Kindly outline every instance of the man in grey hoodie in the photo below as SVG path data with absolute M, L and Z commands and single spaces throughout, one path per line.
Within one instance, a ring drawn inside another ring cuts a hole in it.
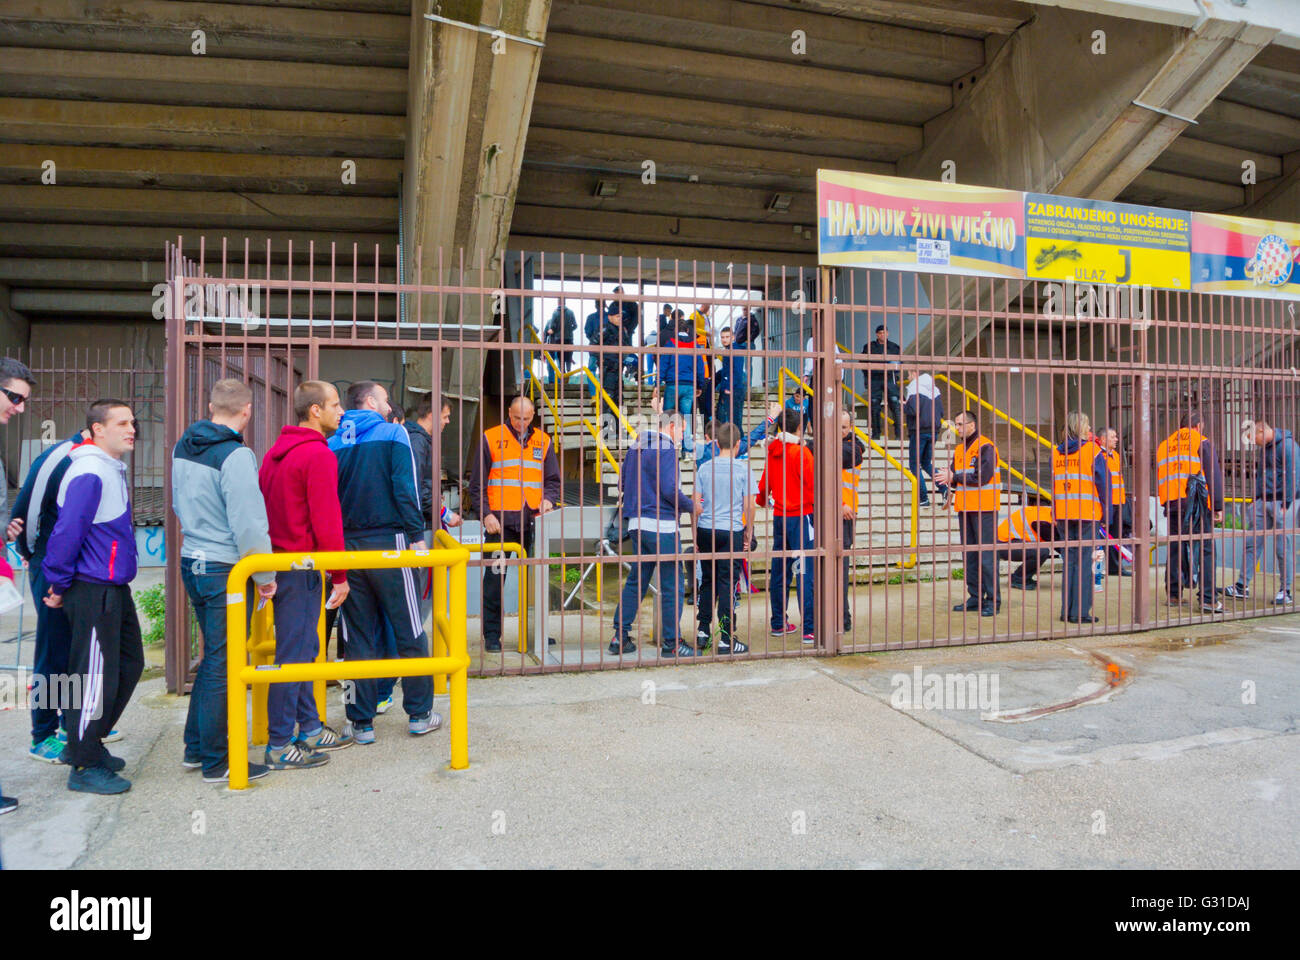
M 252 416 L 252 392 L 241 380 L 224 378 L 213 385 L 209 405 L 210 419 L 191 424 L 174 448 L 172 468 L 173 507 L 184 535 L 180 553 L 183 583 L 190 598 L 203 638 L 204 654 L 193 684 L 184 735 L 184 766 L 188 769 L 202 768 L 204 782 L 219 783 L 228 781 L 226 621 L 227 579 L 234 564 L 248 554 L 272 552 L 265 504 L 259 487 L 256 457 L 240 436 Z M 275 572 L 253 574 L 261 604 L 276 594 Z M 269 773 L 266 765 L 249 763 L 249 778 L 256 779 Z
M 1256 559 L 1262 548 L 1267 531 L 1273 531 L 1276 555 L 1282 580 L 1273 601 L 1274 605 L 1291 605 L 1296 565 L 1296 544 L 1295 529 L 1300 521 L 1300 478 L 1296 475 L 1300 464 L 1300 448 L 1290 431 L 1273 427 L 1263 419 L 1255 423 L 1254 442 L 1260 449 L 1260 458 L 1256 469 L 1254 499 L 1250 506 L 1250 526 L 1253 533 L 1245 539 L 1242 566 L 1235 584 L 1224 590 L 1224 595 L 1234 599 L 1246 599 L 1256 570 Z

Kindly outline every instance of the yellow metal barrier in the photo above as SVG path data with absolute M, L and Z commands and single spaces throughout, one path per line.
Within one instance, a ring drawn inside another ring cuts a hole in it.
M 471 552 L 481 553 L 490 551 L 513 552 L 517 553 L 521 559 L 527 559 L 527 554 L 521 543 L 512 542 L 488 542 L 476 544 L 457 541 L 444 531 L 437 531 L 446 540 L 435 536 L 435 542 L 446 545 L 449 549 L 461 547 Z M 527 651 L 527 624 L 526 609 L 527 587 L 527 565 L 521 564 L 518 568 L 519 629 L 518 652 L 522 654 Z M 440 678 L 435 683 L 435 692 L 445 692 L 437 688 Z
M 567 427 L 579 424 L 584 425 L 593 438 L 597 450 L 606 460 L 616 473 L 620 472 L 617 462 L 603 440 L 597 427 L 587 418 L 569 421 L 563 421 L 558 409 L 546 393 L 544 386 L 535 375 L 530 374 L 530 383 L 539 390 L 544 401 L 551 411 L 557 430 L 561 430 Z M 599 482 L 599 462 L 597 461 L 596 478 Z M 554 440 L 558 445 L 558 437 Z
M 450 676 L 449 726 L 452 770 L 468 768 L 467 703 L 467 674 L 469 663 L 466 622 L 467 564 L 470 552 L 458 544 L 450 548 L 439 538 L 442 548 L 427 550 L 257 554 L 244 557 L 231 570 L 227 584 L 227 667 L 229 784 L 232 789 L 245 789 L 248 784 L 248 753 L 247 688 L 278 682 L 309 682 L 443 674 Z M 243 591 L 250 575 L 263 571 L 302 569 L 381 569 L 411 567 L 443 568 L 443 575 L 434 575 L 433 627 L 448 651 L 446 655 L 423 658 L 304 663 L 300 664 L 248 663 L 249 639 L 245 626 L 248 600 Z
M 855 433 L 868 447 L 882 456 L 889 464 L 902 473 L 905 479 L 909 482 L 911 490 L 910 503 L 911 508 L 909 533 L 910 539 L 909 545 L 915 552 L 919 542 L 918 525 L 919 501 L 918 481 L 915 475 L 883 447 L 867 434 L 854 424 L 852 428 Z M 811 397 L 815 393 L 802 380 L 786 367 L 782 367 L 778 379 L 778 401 L 784 409 L 784 381 L 787 377 Z M 897 565 L 905 570 L 917 566 L 918 554 L 914 552 L 906 559 Z

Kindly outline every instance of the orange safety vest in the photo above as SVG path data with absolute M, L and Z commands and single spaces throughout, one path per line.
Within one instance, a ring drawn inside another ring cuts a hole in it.
M 997 538 L 1000 543 L 1007 543 L 1012 541 L 1027 542 L 1042 542 L 1037 532 L 1037 524 L 1044 522 L 1050 525 L 1054 522 L 1052 507 L 1032 506 L 1022 508 L 1014 512 L 997 526 Z
M 978 487 L 954 486 L 953 506 L 957 512 L 996 512 L 1000 507 L 1000 501 L 1002 478 L 1000 467 L 995 466 L 995 472 L 989 483 Z M 985 445 L 993 447 L 995 463 L 1000 459 L 996 446 L 990 439 L 981 435 L 973 445 L 960 444 L 956 449 L 954 455 L 954 472 L 959 473 L 977 465 L 980 451 Z
M 1101 449 L 1094 441 L 1086 441 L 1073 454 L 1065 455 L 1058 447 L 1053 448 L 1053 510 L 1056 520 L 1102 520 L 1103 512 L 1098 491 L 1092 475 L 1092 465 Z
M 842 469 L 841 474 L 842 480 L 841 499 L 842 505 L 848 506 L 856 513 L 859 507 L 860 467 L 852 469 Z
M 1158 446 L 1156 455 L 1157 477 L 1157 491 L 1159 502 L 1163 505 L 1173 500 L 1185 499 L 1189 477 L 1204 473 L 1199 453 L 1204 437 L 1196 428 L 1182 428 L 1172 434 Z
M 1112 453 L 1107 454 L 1107 460 L 1110 471 L 1112 505 L 1122 505 L 1126 503 L 1126 491 L 1122 468 L 1122 457 L 1117 449 Z
M 544 463 L 550 448 L 550 438 L 543 430 L 534 429 L 527 445 L 522 445 L 509 425 L 504 424 L 485 431 L 492 460 L 486 483 L 486 498 L 491 511 L 520 511 L 525 502 L 534 512 L 541 507 L 544 473 Z

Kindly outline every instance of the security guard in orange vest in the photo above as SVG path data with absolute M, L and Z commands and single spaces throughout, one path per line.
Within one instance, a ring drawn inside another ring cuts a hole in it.
M 1221 520 L 1224 507 L 1224 488 L 1222 466 L 1211 443 L 1201 431 L 1202 421 L 1199 411 L 1189 409 L 1180 419 L 1181 427 L 1158 446 L 1156 456 L 1157 496 L 1165 511 L 1170 535 L 1206 534 L 1198 543 L 1200 600 L 1202 612 L 1220 613 L 1223 609 L 1214 592 L 1214 547 L 1211 535 L 1214 521 Z M 1169 545 L 1170 555 L 1167 564 L 1167 586 L 1169 603 L 1180 603 L 1183 585 L 1191 586 L 1191 541 L 1180 541 Z M 1189 482 L 1196 476 L 1204 477 L 1207 493 L 1204 503 L 1194 507 L 1187 497 Z
M 963 560 L 968 600 L 953 606 L 954 611 L 980 611 L 982 616 L 992 617 L 1000 607 L 996 544 L 997 515 L 1001 505 L 1002 483 L 998 451 L 992 440 L 980 434 L 976 414 L 968 410 L 957 414 L 953 421 L 960 437 L 951 468 L 938 468 L 934 477 L 936 484 L 952 486 L 953 506 L 961 516 L 961 540 L 968 549 Z
M 1132 535 L 1131 507 L 1128 503 L 1123 472 L 1122 456 L 1118 450 L 1119 436 L 1117 429 L 1107 427 L 1097 431 L 1095 438 L 1106 454 L 1111 484 L 1111 498 L 1106 524 L 1110 536 L 1118 541 Z M 1132 577 L 1132 567 L 1123 562 L 1118 550 L 1108 546 L 1106 551 L 1108 574 Z
M 1055 534 L 1052 508 L 1035 501 L 1013 511 L 998 524 L 996 533 L 998 542 L 1007 546 L 998 550 L 997 559 L 1022 563 L 1010 576 L 1010 584 L 1012 588 L 1032 591 L 1037 589 L 1036 575 L 1039 567 L 1053 552 L 1052 547 L 1044 545 L 1053 543 Z
M 467 493 L 468 503 L 481 516 L 484 541 L 518 542 L 531 555 L 533 548 L 535 515 L 552 510 L 560 499 L 562 486 L 558 461 L 549 436 L 534 423 L 535 407 L 527 397 L 517 396 L 510 401 L 508 422 L 485 431 L 477 456 L 473 458 Z M 501 599 L 505 575 L 498 564 L 495 571 L 489 563 L 483 567 L 482 614 L 483 650 L 490 652 L 499 651 L 503 622 Z
M 1093 541 L 1100 536 L 1098 525 L 1104 521 L 1111 498 L 1109 466 L 1103 448 L 1091 439 L 1091 423 L 1085 414 L 1075 411 L 1067 414 L 1065 438 L 1053 450 L 1053 511 L 1058 541 Z M 1069 546 L 1065 550 L 1066 577 L 1062 600 L 1061 620 L 1072 623 L 1096 623 L 1098 618 L 1092 616 L 1093 592 L 1092 558 L 1098 546 Z
M 859 508 L 859 491 L 862 465 L 866 448 L 864 443 L 854 435 L 851 414 L 846 409 L 841 416 L 841 513 L 843 528 L 843 542 L 846 549 L 853 546 L 855 534 L 855 523 Z M 844 602 L 843 629 L 846 633 L 852 629 L 849 587 L 852 558 L 846 555 L 843 561 Z

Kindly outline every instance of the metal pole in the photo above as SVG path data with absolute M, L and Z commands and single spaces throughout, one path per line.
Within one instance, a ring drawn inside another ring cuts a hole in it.
M 1144 629 L 1151 626 L 1151 532 L 1150 501 L 1152 450 L 1151 395 L 1151 375 L 1146 373 L 1137 375 L 1134 386 L 1133 435 L 1133 522 L 1135 542 L 1132 621 L 1135 628 Z M 1144 344 L 1146 335 L 1143 331 L 1140 342 Z

